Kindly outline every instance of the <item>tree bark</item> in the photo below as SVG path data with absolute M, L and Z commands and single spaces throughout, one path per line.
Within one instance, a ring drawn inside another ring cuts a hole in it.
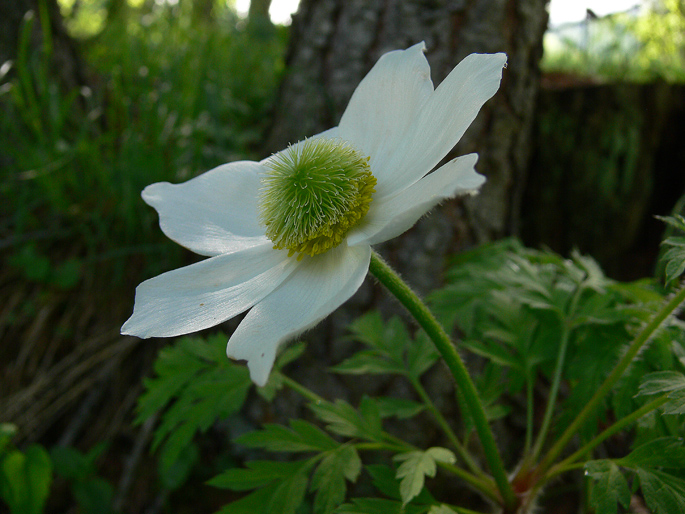
M 250 22 L 254 22 L 257 20 L 262 20 L 260 22 L 266 21 L 270 21 L 270 17 L 269 12 L 271 4 L 271 0 L 251 0 L 248 13 L 248 19 Z
M 267 148 L 271 152 L 337 124 L 355 87 L 383 53 L 425 41 L 434 83 L 438 84 L 463 57 L 474 52 L 489 53 L 503 51 L 510 56 L 500 91 L 485 106 L 451 156 L 477 151 L 480 157 L 477 169 L 489 179 L 478 198 L 449 203 L 402 238 L 399 247 L 392 243 L 398 253 L 392 260 L 420 290 L 436 286 L 435 268 L 426 266 L 428 256 L 434 264 L 448 253 L 478 243 L 518 232 L 519 205 L 531 146 L 531 128 L 539 81 L 538 63 L 542 53 L 542 38 L 547 25 L 546 0 L 302 0 L 293 21 L 289 51 L 286 61 L 288 71 L 282 84 Z
M 293 21 L 289 51 L 286 58 L 287 72 L 281 87 L 266 151 L 272 152 L 337 124 L 356 86 L 383 53 L 425 41 L 434 84 L 439 84 L 461 59 L 473 52 L 489 53 L 503 51 L 509 56 L 500 91 L 484 107 L 449 158 L 475 151 L 481 155 L 476 169 L 488 178 L 480 196 L 447 202 L 402 236 L 381 245 L 380 252 L 420 295 L 442 284 L 442 266 L 447 256 L 471 245 L 517 232 L 519 207 L 531 145 L 531 129 L 539 83 L 538 63 L 542 53 L 542 38 L 547 25 L 546 0 L 302 0 Z M 385 313 L 397 312 L 397 303 L 368 280 L 349 302 L 326 320 L 318 329 L 302 337 L 310 342 L 307 353 L 292 372 L 299 381 L 330 398 L 358 398 L 363 394 L 407 395 L 402 384 L 389 378 L 337 376 L 325 370 L 326 365 L 338 363 L 357 346 L 343 338 L 351 321 L 370 308 L 378 308 Z M 457 416 L 449 373 L 440 366 L 427 375 L 427 387 L 446 417 Z M 435 437 L 435 433 L 423 425 L 410 432 L 416 444 L 423 444 Z M 275 409 L 285 417 L 297 415 L 298 404 L 291 398 L 280 403 Z M 503 447 L 507 446 L 502 432 Z

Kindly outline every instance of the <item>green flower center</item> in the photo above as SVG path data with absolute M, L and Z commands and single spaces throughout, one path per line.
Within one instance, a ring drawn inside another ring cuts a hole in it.
M 290 147 L 269 160 L 265 165 L 269 171 L 261 178 L 262 186 L 260 193 L 259 212 L 260 219 L 266 228 L 266 235 L 273 241 L 275 249 L 289 249 L 289 257 L 298 252 L 298 261 L 305 255 L 315 256 L 339 245 L 347 233 L 367 214 L 376 182 L 368 164 L 369 158 L 361 155 L 344 141 L 320 138 L 306 141 L 299 145 Z

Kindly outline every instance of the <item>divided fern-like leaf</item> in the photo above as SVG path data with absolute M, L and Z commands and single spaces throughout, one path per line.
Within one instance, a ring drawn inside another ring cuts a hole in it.
M 616 514 L 618 510 L 618 503 L 626 508 L 630 505 L 631 492 L 625 477 L 617 465 L 611 461 L 607 460 L 588 461 L 585 465 L 586 474 L 592 477 L 596 482 L 591 491 L 590 497 L 590 501 L 596 510 L 596 514 Z
M 329 431 L 347 437 L 354 437 L 374 441 L 380 440 L 382 431 L 381 419 L 378 405 L 372 398 L 364 397 L 361 402 L 359 411 L 343 400 L 337 400 L 333 403 L 329 402 L 319 402 L 310 404 L 309 407 L 317 417 L 326 423 Z
M 455 456 L 451 451 L 444 448 L 436 447 L 432 447 L 425 451 L 414 451 L 396 455 L 393 459 L 401 463 L 397 470 L 396 478 L 401 479 L 400 486 L 400 494 L 404 505 L 407 504 L 421 492 L 424 486 L 425 476 L 434 477 L 437 469 L 436 466 L 437 462 L 453 463 L 457 460 Z
M 663 371 L 647 374 L 640 385 L 638 394 L 635 396 L 662 394 L 667 394 L 669 401 L 662 406 L 664 414 L 685 414 L 685 376 L 675 371 Z
M 218 514 L 250 514 L 275 512 L 289 514 L 294 514 L 303 502 L 306 493 L 309 473 L 317 461 L 317 457 L 293 462 L 255 461 L 248 462 L 246 468 L 228 470 L 208 482 L 212 486 L 238 491 L 257 489 L 246 496 L 223 507 Z
M 429 338 L 422 332 L 417 333 L 415 338 L 411 337 L 404 323 L 397 317 L 391 318 L 387 323 L 383 321 L 379 312 L 374 311 L 361 317 L 352 324 L 351 330 L 353 334 L 352 338 L 370 347 L 360 351 L 333 368 L 333 372 L 349 374 L 395 374 L 402 375 L 412 378 L 418 378 L 434 364 L 438 358 L 438 354 Z
M 314 472 L 311 481 L 311 490 L 316 492 L 314 503 L 314 511 L 319 514 L 331 514 L 335 508 L 343 503 L 347 489 L 346 480 L 355 483 L 361 471 L 362 463 L 356 450 L 353 446 L 345 445 L 327 453 Z
M 341 445 L 323 431 L 311 423 L 301 420 L 291 420 L 290 428 L 275 424 L 266 424 L 263 429 L 245 434 L 236 439 L 237 443 L 253 448 L 262 448 L 270 451 L 285 452 L 305 452 L 334 450 Z
M 685 480 L 655 469 L 648 469 L 638 468 L 637 472 L 640 482 L 640 486 L 647 504 L 654 514 L 669 514 L 685 512 Z
M 673 236 L 665 239 L 662 244 L 670 247 L 661 257 L 665 267 L 666 282 L 667 284 L 675 280 L 685 272 L 685 237 L 679 236 Z M 685 218 L 681 215 L 663 217 L 658 215 L 657 218 L 665 222 L 673 229 L 683 232 L 685 232 Z
M 251 384 L 247 369 L 228 360 L 225 355 L 226 336 L 218 334 L 205 340 L 197 337 L 183 337 L 173 345 L 162 350 L 154 366 L 155 377 L 144 381 L 146 392 L 139 398 L 137 422 L 141 422 L 159 412 L 163 412 L 160 424 L 156 430 L 153 441 L 153 448 L 161 447 L 161 464 L 163 471 L 170 468 L 198 431 L 205 431 L 217 420 L 227 417 L 241 408 Z

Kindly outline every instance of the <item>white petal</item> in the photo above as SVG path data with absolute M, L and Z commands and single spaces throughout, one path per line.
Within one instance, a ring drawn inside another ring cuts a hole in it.
M 252 380 L 261 387 L 266 383 L 274 362 L 277 350 L 280 345 L 315 325 L 353 295 L 361 285 L 368 271 L 371 249 L 367 246 L 348 248 L 344 244 L 314 258 L 305 257 L 294 273 L 275 290 L 250 310 L 230 339 L 227 346 L 227 355 L 231 358 L 247 361 Z
M 160 227 L 169 238 L 201 255 L 212 256 L 262 244 L 266 241 L 263 228 L 259 223 L 257 215 L 258 190 L 260 186 L 259 174 L 263 168 L 257 162 L 241 161 L 226 164 L 213 169 L 184 183 L 172 184 L 165 182 L 153 184 L 145 188 L 142 194 L 144 200 L 158 211 L 160 218 Z
M 496 54 L 471 54 L 461 61 L 435 90 L 423 106 L 411 131 L 385 164 L 392 173 L 390 186 L 396 192 L 414 183 L 435 167 L 456 144 L 475 118 L 484 103 L 493 96 L 499 87 L 506 58 L 504 53 Z
M 287 258 L 287 251 L 273 250 L 271 241 L 262 245 L 231 253 L 217 256 L 165 273 L 140 284 L 136 290 L 134 313 L 122 328 L 122 334 L 134 335 L 142 338 L 174 336 L 193 332 L 217 325 L 248 309 L 280 285 L 298 265 L 296 258 Z
M 461 194 L 476 192 L 486 179 L 474 170 L 479 155 L 474 153 L 454 159 L 423 178 L 413 185 L 393 196 L 371 202 L 369 211 L 361 224 L 348 234 L 348 245 L 373 245 L 398 236 L 413 226 L 420 217 L 442 200 Z
M 398 50 L 384 54 L 357 87 L 339 123 L 340 137 L 352 143 L 357 150 L 370 157 L 370 166 L 378 182 L 376 189 L 378 196 L 384 196 L 395 169 L 385 166 L 391 156 L 405 145 L 408 132 L 414 123 L 422 107 L 433 91 L 433 85 L 430 78 L 430 68 L 424 55 L 425 43 L 420 43 L 405 50 Z

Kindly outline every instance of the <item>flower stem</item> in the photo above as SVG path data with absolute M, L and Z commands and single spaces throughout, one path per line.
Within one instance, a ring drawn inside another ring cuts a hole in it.
M 683 286 L 662 308 L 641 331 L 633 341 L 624 355 L 619 361 L 611 373 L 571 424 L 567 428 L 548 452 L 540 464 L 539 470 L 543 472 L 549 468 L 576 432 L 593 412 L 619 379 L 642 348 L 651 338 L 664 321 L 685 301 L 685 286 Z
M 518 500 L 508 479 L 482 404 L 474 384 L 461 358 L 455 348 L 449 336 L 427 307 L 402 279 L 386 264 L 376 252 L 372 252 L 370 266 L 370 272 L 392 293 L 417 321 L 431 339 L 454 377 L 456 383 L 462 392 L 481 442 L 485 456 L 504 503 L 508 510 L 512 510 L 517 504 Z

